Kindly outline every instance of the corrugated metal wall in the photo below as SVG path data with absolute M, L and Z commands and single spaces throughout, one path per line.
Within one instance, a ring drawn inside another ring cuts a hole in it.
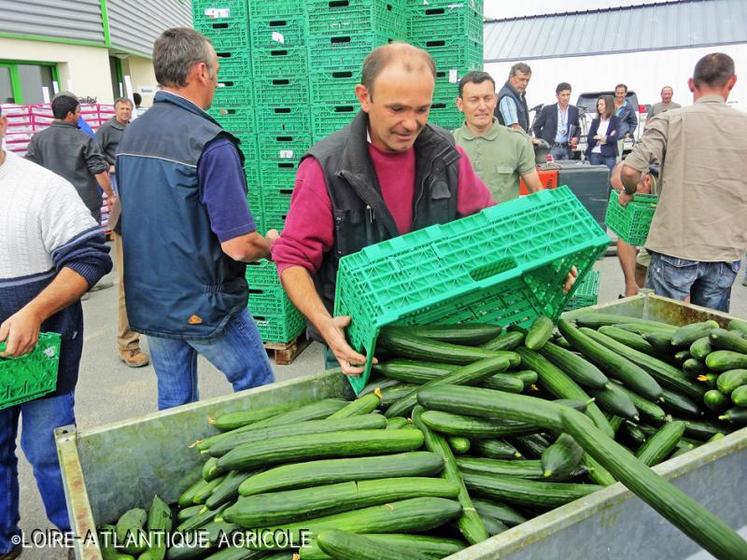
M 166 29 L 173 27 L 192 27 L 191 4 L 190 0 L 161 0 L 157 2 L 146 0 L 107 0 L 107 6 L 110 28 L 110 37 L 112 46 L 115 51 L 117 47 L 150 56 L 155 39 Z
M 0 0 L 0 32 L 30 35 L 41 35 L 72 40 L 82 40 L 104 42 L 104 34 L 99 0 L 81 0 L 60 2 L 59 0 Z

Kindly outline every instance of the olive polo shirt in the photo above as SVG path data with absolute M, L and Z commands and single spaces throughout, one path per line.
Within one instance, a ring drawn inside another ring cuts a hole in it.
M 463 148 L 469 157 L 475 171 L 489 189 L 495 202 L 500 203 L 519 197 L 519 178 L 535 169 L 535 155 L 528 136 L 523 132 L 505 127 L 494 120 L 492 126 L 484 136 L 477 136 L 465 125 L 453 131 L 456 143 Z

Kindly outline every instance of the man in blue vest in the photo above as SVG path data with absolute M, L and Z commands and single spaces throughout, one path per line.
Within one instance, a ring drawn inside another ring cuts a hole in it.
M 511 128 L 529 133 L 529 112 L 526 100 L 526 89 L 531 77 L 531 68 L 526 63 L 516 63 L 511 67 L 508 80 L 498 92 L 498 104 L 495 111 L 495 116 L 500 123 Z
M 123 242 L 126 306 L 132 329 L 147 336 L 158 383 L 158 407 L 163 409 L 198 400 L 196 360 L 200 353 L 225 374 L 236 391 L 273 382 L 273 374 L 256 325 L 247 310 L 248 289 L 244 263 L 267 257 L 277 232 L 269 231 L 266 238 L 258 233 L 246 201 L 247 188 L 242 169 L 243 158 L 237 140 L 204 111 L 210 107 L 217 84 L 218 60 L 214 49 L 205 37 L 189 28 L 167 29 L 154 44 L 153 61 L 156 78 L 162 89 L 156 94 L 152 108 L 125 129 L 115 162 L 122 210 L 120 221 Z

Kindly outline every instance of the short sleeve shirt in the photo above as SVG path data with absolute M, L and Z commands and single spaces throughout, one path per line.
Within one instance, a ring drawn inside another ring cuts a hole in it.
M 495 202 L 499 203 L 518 198 L 520 177 L 535 169 L 535 156 L 529 137 L 524 133 L 501 125 L 495 120 L 492 127 L 485 136 L 475 136 L 466 124 L 453 132 L 457 144 L 462 147 L 469 157 L 474 169 L 490 191 Z

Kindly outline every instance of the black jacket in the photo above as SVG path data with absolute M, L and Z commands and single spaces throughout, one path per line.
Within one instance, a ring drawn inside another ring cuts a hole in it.
M 601 155 L 607 157 L 618 156 L 617 142 L 621 137 L 619 133 L 620 121 L 616 116 L 612 115 L 607 130 L 606 135 L 607 139 L 606 143 L 601 145 Z M 600 122 L 598 115 L 592 122 L 587 139 L 587 145 L 586 156 L 589 157 L 593 148 L 597 145 L 597 140 L 594 139 L 597 133 Z
M 558 104 L 545 105 L 532 126 L 535 137 L 543 139 L 548 142 L 551 146 L 554 144 L 557 132 L 558 122 Z M 568 107 L 568 138 L 579 137 L 579 115 L 577 107 L 570 105 Z

